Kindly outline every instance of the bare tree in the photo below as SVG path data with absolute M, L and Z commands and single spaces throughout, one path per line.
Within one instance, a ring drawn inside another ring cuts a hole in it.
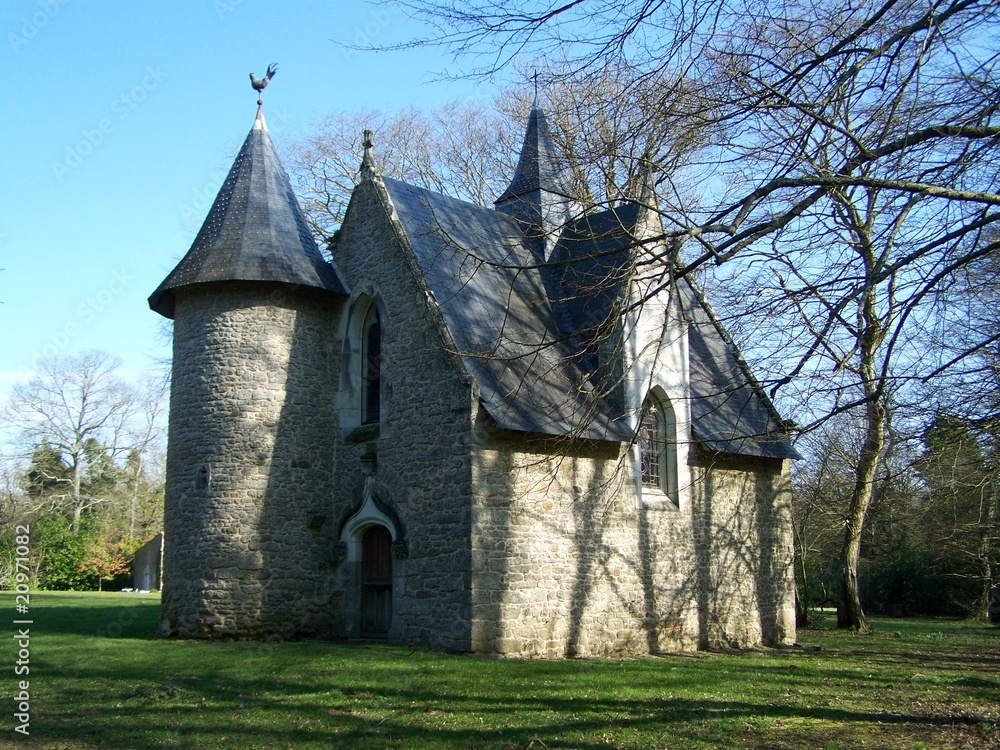
M 540 78 L 543 84 L 537 93 L 552 124 L 554 141 L 565 158 L 577 193 L 586 208 L 616 205 L 623 200 L 635 200 L 642 192 L 648 170 L 652 169 L 667 189 L 660 198 L 672 206 L 685 203 L 691 191 L 686 183 L 687 167 L 698 151 L 710 142 L 711 124 L 700 110 L 705 102 L 695 81 L 669 74 L 647 74 L 624 62 L 609 60 L 598 68 L 571 73 L 569 63 L 558 61 L 521 69 L 521 85 L 501 99 L 500 105 L 508 110 L 511 99 L 519 105 L 510 112 L 521 123 L 529 110 L 523 93 Z
M 838 559 L 843 535 L 844 518 L 852 495 L 854 473 L 861 442 L 859 424 L 852 414 L 846 413 L 829 420 L 814 430 L 803 434 L 796 445 L 805 458 L 793 466 L 793 513 L 796 553 L 796 574 L 799 587 L 799 618 L 808 621 L 808 607 L 814 603 L 827 604 L 837 601 L 839 592 L 831 584 L 831 566 Z
M 940 367 L 939 359 L 926 356 L 927 327 L 947 313 L 939 307 L 957 273 L 996 248 L 983 240 L 983 229 L 997 220 L 995 178 L 980 163 L 989 142 L 949 144 L 929 136 L 939 122 L 975 118 L 974 130 L 993 118 L 993 107 L 944 70 L 953 42 L 934 29 L 928 37 L 887 44 L 893 30 L 914 22 L 915 6 L 886 9 L 886 17 L 861 34 L 850 11 L 829 3 L 812 5 L 813 18 L 787 18 L 766 33 L 754 28 L 753 56 L 741 45 L 721 58 L 730 75 L 733 104 L 742 98 L 768 97 L 770 107 L 737 118 L 754 149 L 741 152 L 741 168 L 753 175 L 776 175 L 761 186 L 771 219 L 758 221 L 755 229 L 767 242 L 736 243 L 744 261 L 759 257 L 776 279 L 766 305 L 751 312 L 785 308 L 795 319 L 798 341 L 776 353 L 784 362 L 784 373 L 773 381 L 772 391 L 798 377 L 797 391 L 808 387 L 816 423 L 843 410 L 858 410 L 863 417 L 864 435 L 854 473 L 854 488 L 845 519 L 839 623 L 842 627 L 867 627 L 856 584 L 863 526 L 873 497 L 876 470 L 887 443 L 888 400 Z M 807 57 L 845 28 L 872 48 L 882 42 L 883 54 L 844 55 L 822 66 L 822 76 L 800 76 L 780 85 Z M 970 352 L 985 345 L 988 339 L 972 344 Z M 964 187 L 981 188 L 978 197 Z
M 411 106 L 394 114 L 365 109 L 322 118 L 308 137 L 289 143 L 291 172 L 308 218 L 318 236 L 329 238 L 343 220 L 352 189 L 357 184 L 363 152 L 361 134 L 366 128 L 374 131 L 380 173 L 483 206 L 491 206 L 512 176 L 521 146 L 523 124 L 537 95 L 552 127 L 552 137 L 562 155 L 577 198 L 584 208 L 613 205 L 639 196 L 645 173 L 652 167 L 661 178 L 671 177 L 666 197 L 672 204 L 683 202 L 691 194 L 682 177 L 687 159 L 706 143 L 704 121 L 692 113 L 698 94 L 691 82 L 639 74 L 633 66 L 613 64 L 567 77 L 564 64 L 557 61 L 537 68 L 519 70 L 518 81 L 489 102 L 453 102 L 426 112 Z M 539 75 L 545 83 L 534 91 Z M 617 107 L 607 107 L 607 101 L 617 101 Z
M 942 315 L 928 344 L 940 353 L 940 366 L 926 381 L 942 411 L 960 417 L 978 431 L 991 436 L 994 442 L 1000 434 L 1000 253 L 991 252 L 961 270 L 955 277 L 945 302 L 949 305 L 949 315 Z M 1000 233 L 998 229 L 987 234 L 987 241 L 995 243 Z
M 352 190 L 359 180 L 359 169 L 363 154 L 361 134 L 365 129 L 372 130 L 377 141 L 380 172 L 385 176 L 405 180 L 426 188 L 483 205 L 491 205 L 504 178 L 512 172 L 517 153 L 520 124 L 498 108 L 472 103 L 452 103 L 427 113 L 413 107 L 394 114 L 370 110 L 343 113 L 322 118 L 311 136 L 289 144 L 291 173 L 314 231 L 321 237 L 329 239 L 343 220 Z
M 997 50 L 981 41 L 998 32 L 998 5 L 974 0 L 872 0 L 859 3 L 825 0 L 747 5 L 726 0 L 673 4 L 638 1 L 575 0 L 541 10 L 532 3 L 483 0 L 455 3 L 415 0 L 403 4 L 415 17 L 431 23 L 431 34 L 408 44 L 444 44 L 457 54 L 480 53 L 480 74 L 489 75 L 523 55 L 554 55 L 556 50 L 574 50 L 566 65 L 569 74 L 592 73 L 610 64 L 634 67 L 636 80 L 698 81 L 700 96 L 679 100 L 683 119 L 706 121 L 711 140 L 699 149 L 703 191 L 697 203 L 679 202 L 664 213 L 665 237 L 679 261 L 677 270 L 663 265 L 661 284 L 710 264 L 733 266 L 727 276 L 743 302 L 735 327 L 763 334 L 749 350 L 774 364 L 766 381 L 774 398 L 792 394 L 809 408 L 796 414 L 808 429 L 841 412 L 856 410 L 864 416 L 865 436 L 855 463 L 854 490 L 845 519 L 839 623 L 845 627 L 866 627 L 855 580 L 861 534 L 871 501 L 876 468 L 886 445 L 887 404 L 915 384 L 937 380 L 997 342 L 995 330 L 974 331 L 958 317 L 947 324 L 963 328 L 963 348 L 950 358 L 920 350 L 951 310 L 944 302 L 962 270 L 1000 249 L 995 230 L 1000 219 L 996 166 L 999 146 Z M 627 94 L 606 94 L 604 106 L 615 112 Z
M 137 392 L 138 404 L 129 440 L 130 446 L 127 464 L 129 475 L 130 492 L 127 531 L 128 537 L 134 537 L 141 524 L 140 514 L 141 496 L 145 478 L 150 468 L 149 454 L 162 455 L 166 447 L 159 445 L 165 436 L 163 421 L 167 411 L 169 390 L 169 372 L 164 370 L 144 378 Z
M 3 418 L 17 429 L 27 458 L 40 443 L 46 443 L 69 464 L 68 478 L 53 476 L 52 480 L 64 486 L 56 495 L 70 516 L 72 532 L 78 533 L 82 514 L 90 508 L 108 499 L 100 495 L 90 495 L 82 491 L 85 474 L 97 448 L 102 457 L 116 458 L 134 445 L 128 428 L 140 405 L 135 392 L 117 376 L 118 360 L 103 352 L 89 351 L 81 355 L 40 360 L 35 378 L 14 388 Z
M 953 416 L 940 414 L 924 434 L 924 452 L 916 465 L 927 484 L 923 530 L 927 545 L 950 564 L 946 573 L 949 577 L 967 579 L 977 584 L 976 599 L 972 607 L 973 615 L 980 619 L 987 619 L 996 582 L 996 547 L 1000 533 L 998 522 L 1000 515 L 995 466 L 991 468 L 983 452 L 981 441 L 970 429 L 970 424 Z

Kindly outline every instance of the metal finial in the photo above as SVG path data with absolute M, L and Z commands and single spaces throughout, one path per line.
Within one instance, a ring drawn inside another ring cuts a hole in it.
M 538 73 L 536 69 L 533 73 L 533 80 L 534 94 L 533 98 L 532 109 L 537 108 L 538 104 Z
M 258 106 L 262 106 L 262 93 L 277 71 L 277 63 L 271 63 L 268 67 L 265 76 L 261 79 L 256 78 L 252 72 L 249 75 L 251 81 L 251 85 L 254 90 L 258 92 Z

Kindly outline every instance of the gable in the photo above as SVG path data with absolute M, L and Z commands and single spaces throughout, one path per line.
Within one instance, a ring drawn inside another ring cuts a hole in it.
M 512 217 L 385 177 L 385 186 L 418 263 L 467 368 L 477 378 L 485 408 L 500 428 L 552 435 L 570 435 L 589 439 L 629 441 L 632 433 L 623 414 L 616 414 L 594 394 L 579 351 L 560 333 L 537 261 L 527 246 L 520 226 Z
M 580 218 L 564 230 L 551 264 L 539 264 L 530 249 L 521 226 L 513 217 L 389 178 L 380 178 L 413 257 L 462 361 L 479 386 L 482 404 L 500 429 L 631 443 L 634 433 L 628 413 L 594 390 L 590 376 L 591 362 L 581 342 L 586 331 L 606 319 L 627 278 L 630 246 L 640 209 L 635 203 Z M 797 458 L 778 415 L 692 280 L 680 279 L 676 286 L 688 324 L 691 414 L 693 437 L 710 451 L 771 458 Z

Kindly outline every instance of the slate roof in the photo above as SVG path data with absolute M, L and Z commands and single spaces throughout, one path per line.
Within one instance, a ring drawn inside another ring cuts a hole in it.
M 419 265 L 467 367 L 480 384 L 483 406 L 501 428 L 542 434 L 628 442 L 634 438 L 627 417 L 605 399 L 597 398 L 591 389 L 588 360 L 573 332 L 600 321 L 609 310 L 616 285 L 625 281 L 625 265 L 640 207 L 632 203 L 579 219 L 564 231 L 555 260 L 577 259 L 568 265 L 539 266 L 517 221 L 501 212 L 486 209 L 390 178 L 382 179 Z M 711 451 L 778 458 L 799 457 L 782 432 L 780 419 L 740 358 L 713 313 L 692 282 L 682 278 L 676 287 L 688 319 L 693 431 L 695 438 Z M 556 305 L 545 282 L 546 273 L 554 273 L 560 300 Z
M 628 277 L 629 253 L 627 249 L 633 240 L 640 209 L 637 203 L 627 203 L 617 207 L 579 217 L 565 227 L 561 234 L 552 257 L 553 288 L 560 314 L 559 323 L 565 331 L 581 332 L 586 336 L 605 321 L 611 313 L 615 298 L 622 292 Z
M 778 414 L 758 384 L 714 313 L 694 283 L 685 277 L 679 280 L 676 287 L 685 316 L 691 321 L 688 328 L 689 368 L 693 436 L 711 451 L 722 453 L 797 459 L 802 457 L 789 442 Z
M 560 155 L 552 141 L 549 127 L 543 111 L 535 105 L 530 113 L 519 159 L 514 175 L 509 186 L 495 202 L 498 204 L 540 190 L 551 192 L 570 198 L 574 196 L 565 177 Z
M 195 284 L 224 281 L 266 281 L 314 288 L 342 296 L 347 292 L 334 266 L 323 258 L 307 225 L 286 173 L 280 162 L 267 130 L 262 112 L 259 108 L 256 119 L 207 217 L 189 251 L 149 298 L 150 308 L 167 317 L 173 317 L 174 293 L 177 289 Z
M 391 178 L 382 179 L 418 262 L 467 367 L 480 384 L 481 401 L 500 428 L 551 435 L 575 435 L 589 439 L 629 441 L 632 435 L 626 420 L 594 395 L 581 355 L 560 332 L 536 259 L 528 248 L 520 223 L 506 214 L 454 199 Z

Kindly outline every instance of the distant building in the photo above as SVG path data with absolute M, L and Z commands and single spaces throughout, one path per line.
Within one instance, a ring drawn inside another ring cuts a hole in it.
M 790 643 L 795 637 L 788 459 L 796 457 L 780 420 L 698 290 L 685 278 L 647 289 L 634 270 L 669 263 L 650 183 L 636 201 L 597 213 L 582 213 L 572 198 L 541 108 L 532 109 L 517 171 L 493 211 L 379 175 L 368 137 L 361 175 L 328 263 L 318 250 L 259 114 L 191 249 L 150 298 L 151 309 L 175 321 L 166 494 L 162 635 L 188 637 L 367 637 L 448 650 L 530 657 L 622 655 L 708 647 Z
M 160 532 L 136 550 L 133 560 L 133 588 L 137 590 L 149 591 L 161 589 L 161 563 L 163 551 L 163 532 Z

